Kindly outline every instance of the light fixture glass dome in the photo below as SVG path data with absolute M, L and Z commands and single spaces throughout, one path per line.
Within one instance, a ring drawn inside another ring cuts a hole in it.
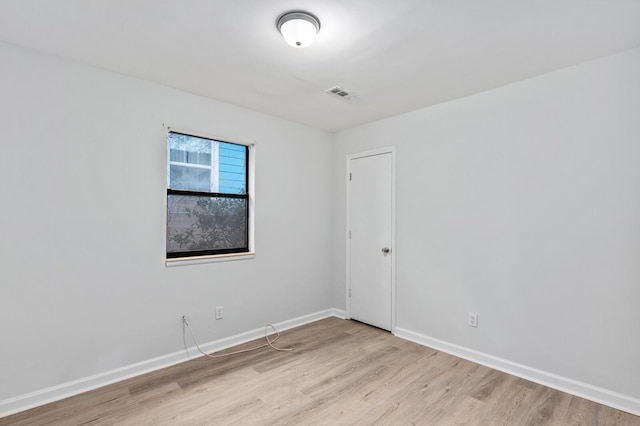
M 320 21 L 314 16 L 305 12 L 290 12 L 285 14 L 278 19 L 277 26 L 287 43 L 292 46 L 298 48 L 302 48 L 307 46 L 312 43 L 320 28 Z

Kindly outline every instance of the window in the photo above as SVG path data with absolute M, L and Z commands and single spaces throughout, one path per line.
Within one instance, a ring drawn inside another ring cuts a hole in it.
M 166 244 L 167 258 L 176 258 L 249 252 L 249 150 L 247 146 L 169 131 L 167 141 L 167 227 Z

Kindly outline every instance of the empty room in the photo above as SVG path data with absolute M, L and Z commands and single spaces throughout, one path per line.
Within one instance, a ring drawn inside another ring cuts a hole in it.
M 158 1 L 2 0 L 0 4 L 0 219 L 3 224 L 0 241 L 0 425 L 418 424 L 424 425 L 640 425 L 640 0 L 573 0 L 522 2 L 499 0 Z

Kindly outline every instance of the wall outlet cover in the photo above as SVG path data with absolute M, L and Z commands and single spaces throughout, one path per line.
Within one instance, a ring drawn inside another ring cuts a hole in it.
M 469 313 L 468 316 L 468 324 L 469 326 L 477 328 L 478 326 L 478 317 L 476 313 Z

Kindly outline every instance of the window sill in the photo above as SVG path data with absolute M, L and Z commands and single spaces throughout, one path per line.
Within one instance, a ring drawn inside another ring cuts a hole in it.
M 248 252 L 246 253 L 239 253 L 216 255 L 192 257 L 177 258 L 165 259 L 165 267 L 172 267 L 194 265 L 200 264 L 224 262 L 242 260 L 255 259 L 255 252 Z

